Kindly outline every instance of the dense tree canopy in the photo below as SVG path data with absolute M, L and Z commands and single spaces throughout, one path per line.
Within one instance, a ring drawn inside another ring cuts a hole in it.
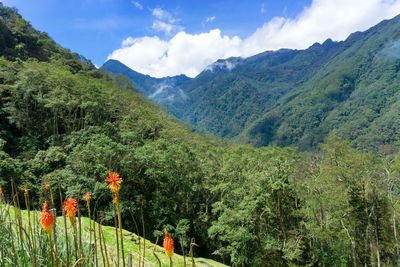
M 42 201 L 49 198 L 42 186 L 48 182 L 55 191 L 60 186 L 62 196 L 75 197 L 82 201 L 83 193 L 90 191 L 98 210 L 105 210 L 104 218 L 106 223 L 113 224 L 112 199 L 103 180 L 111 170 L 118 172 L 123 180 L 120 196 L 124 227 L 136 230 L 131 215 L 139 222 L 143 213 L 147 237 L 154 239 L 153 231 L 166 228 L 176 240 L 182 239 L 187 248 L 189 238 L 194 237 L 199 247 L 195 253 L 238 266 L 390 266 L 399 264 L 398 221 L 400 174 L 400 156 L 395 147 L 382 146 L 379 154 L 364 153 L 354 149 L 346 142 L 332 136 L 317 152 L 301 153 L 295 148 L 236 146 L 210 136 L 200 135 L 169 117 L 164 111 L 137 93 L 122 76 L 110 77 L 81 57 L 58 46 L 48 36 L 36 31 L 13 10 L 0 5 L 1 46 L 0 71 L 0 184 L 7 199 L 11 194 L 10 182 L 12 178 L 18 187 L 29 186 L 33 205 L 39 208 Z M 59 208 L 59 195 L 55 194 L 55 203 Z

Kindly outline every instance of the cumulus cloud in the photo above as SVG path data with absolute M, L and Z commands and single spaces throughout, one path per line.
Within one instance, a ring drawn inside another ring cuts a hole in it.
M 130 38 L 124 40 L 122 48 L 114 51 L 109 57 L 120 61 L 136 71 L 156 77 L 172 76 L 183 73 L 191 77 L 195 76 L 208 65 L 217 59 L 240 55 L 241 38 L 235 37 L 222 36 L 220 30 L 216 29 L 207 33 L 195 34 L 188 34 L 184 32 L 177 33 L 170 41 L 165 41 L 156 36 L 152 37 Z
M 322 42 L 328 38 L 335 40 L 344 40 L 351 33 L 357 31 L 363 31 L 376 24 L 384 19 L 392 18 L 400 12 L 400 0 L 337 0 L 333 1 L 327 0 L 314 0 L 310 7 L 305 8 L 295 19 L 290 19 L 282 17 L 276 17 L 266 23 L 243 42 L 243 56 L 249 56 L 264 50 L 275 50 L 283 47 L 290 48 L 304 49 L 316 42 Z
M 276 17 L 267 22 L 248 37 L 244 39 L 222 35 L 218 28 L 205 33 L 197 34 L 190 34 L 182 31 L 178 33 L 169 40 L 162 40 L 157 37 L 128 38 L 122 42 L 122 47 L 112 52 L 108 59 L 115 59 L 119 60 L 136 71 L 156 77 L 162 77 L 170 75 L 185 74 L 191 77 L 195 76 L 206 67 L 218 59 L 234 56 L 247 57 L 268 50 L 275 50 L 281 48 L 304 49 L 316 42 L 322 42 L 328 38 L 338 41 L 343 40 L 352 32 L 365 30 L 382 20 L 391 18 L 400 13 L 400 0 L 313 0 L 310 6 L 305 8 L 298 16 L 292 19 L 283 17 Z M 152 13 L 155 18 L 168 20 L 170 24 L 175 22 L 174 18 L 164 10 L 156 7 Z M 169 30 L 168 25 L 158 25 L 159 30 L 164 27 L 164 32 Z

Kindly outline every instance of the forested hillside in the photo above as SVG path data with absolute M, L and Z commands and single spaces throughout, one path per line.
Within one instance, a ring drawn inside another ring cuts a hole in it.
M 43 185 L 48 184 L 53 188 L 60 186 L 62 197 L 77 197 L 81 207 L 85 206 L 81 196 L 88 191 L 99 211 L 104 211 L 104 223 L 114 225 L 113 200 L 103 180 L 110 171 L 118 172 L 123 180 L 119 194 L 122 219 L 125 228 L 136 231 L 130 211 L 138 223 L 144 220 L 146 237 L 154 241 L 156 230 L 168 229 L 175 242 L 175 251 L 180 252 L 180 241 L 187 252 L 191 237 L 200 246 L 195 249 L 196 256 L 205 256 L 235 266 L 394 266 L 399 264 L 400 255 L 398 242 L 399 220 L 400 157 L 396 146 L 380 145 L 378 154 L 363 153 L 350 147 L 349 142 L 331 136 L 318 152 L 301 153 L 295 148 L 283 148 L 276 146 L 257 148 L 247 145 L 236 146 L 212 137 L 193 133 L 190 128 L 178 123 L 145 97 L 135 92 L 129 80 L 119 75 L 111 77 L 80 56 L 60 47 L 45 34 L 37 31 L 14 10 L 0 5 L 1 48 L 0 71 L 0 184 L 4 199 L 10 203 L 12 191 L 10 182 L 13 178 L 18 188 L 28 186 L 32 206 L 39 210 L 47 196 Z M 55 194 L 55 203 L 59 203 L 60 194 Z M 24 201 L 19 193 L 21 206 Z M 79 210 L 85 216 L 85 208 Z
M 249 58 L 232 58 L 215 62 L 196 77 L 179 84 L 170 84 L 175 91 L 183 91 L 183 97 L 177 97 L 164 101 L 153 100 L 166 108 L 173 115 L 185 121 L 197 130 L 206 131 L 218 136 L 252 144 L 256 146 L 275 144 L 283 146 L 294 145 L 303 150 L 315 149 L 328 135 L 333 134 L 350 140 L 353 147 L 370 151 L 376 151 L 379 144 L 392 143 L 399 138 L 399 127 L 398 104 L 400 57 L 400 15 L 390 20 L 382 22 L 368 31 L 353 33 L 344 42 L 334 42 L 329 39 L 322 44 L 317 43 L 305 50 L 295 50 L 283 49 L 276 51 L 268 51 Z M 118 73 L 117 69 L 106 64 L 107 71 Z M 140 85 L 144 82 L 131 76 L 133 83 Z

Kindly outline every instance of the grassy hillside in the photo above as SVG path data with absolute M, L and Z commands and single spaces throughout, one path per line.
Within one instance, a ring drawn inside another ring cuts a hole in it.
M 144 244 L 143 238 L 129 231 L 123 230 L 124 242 L 124 249 L 127 260 L 129 258 L 131 253 L 132 262 L 132 266 L 138 266 L 140 257 L 140 262 L 146 266 L 159 266 L 157 258 L 154 256 L 153 251 L 161 262 L 161 266 L 169 266 L 169 259 L 166 257 L 162 243 L 163 236 L 161 236 L 157 246 L 146 239 Z M 10 221 L 16 222 L 15 216 L 16 212 L 21 215 L 23 228 L 31 235 L 30 241 L 33 242 L 33 238 L 46 240 L 46 233 L 41 229 L 40 222 L 40 212 L 38 211 L 17 210 L 12 206 L 3 203 L 0 207 L 0 231 L 3 235 L 1 243 L 4 246 L 5 231 L 11 231 L 3 225 L 8 225 Z M 81 217 L 81 237 L 84 249 L 85 259 L 83 262 L 84 266 L 95 266 L 95 254 L 89 254 L 89 245 L 92 241 L 92 251 L 94 251 L 95 242 L 97 246 L 97 259 L 99 266 L 103 266 L 102 255 L 102 249 L 104 256 L 105 248 L 100 246 L 99 233 L 99 224 L 86 217 Z M 110 226 L 102 226 L 107 252 L 111 266 L 116 266 L 117 252 L 117 244 L 115 232 L 115 228 Z M 65 238 L 64 217 L 58 216 L 56 224 L 57 248 L 60 256 L 59 261 L 65 263 L 66 245 Z M 192 266 L 192 260 L 186 250 L 186 265 L 184 263 L 184 257 L 179 254 L 180 245 L 179 240 L 175 240 L 175 252 L 173 258 L 173 266 Z M 195 265 L 200 266 L 221 267 L 226 265 L 204 258 L 194 258 Z M 3 246 L 1 251 L 3 259 L 2 264 L 13 263 L 11 247 L 6 248 Z M 70 223 L 67 218 L 67 232 L 69 235 L 69 244 L 71 250 L 74 246 L 73 239 L 73 230 Z M 13 224 L 12 231 L 14 234 L 13 238 L 16 249 L 18 251 L 19 242 L 16 241 L 19 239 L 17 226 Z M 41 261 L 40 266 L 48 266 L 49 260 L 41 257 L 45 256 L 40 254 L 36 256 L 36 265 Z M 28 266 L 33 266 L 33 263 L 28 253 L 27 258 Z M 77 262 L 71 252 L 71 263 Z M 97 234 L 96 243 L 94 240 L 94 228 Z M 40 225 L 29 227 L 29 221 L 30 219 L 31 225 L 35 223 Z M 28 246 L 29 240 L 24 240 L 25 246 Z M 18 261 L 22 261 L 22 257 L 20 253 Z M 31 233 L 36 229 L 38 233 Z M 45 248 L 49 244 L 43 243 Z M 145 255 L 143 255 L 144 247 L 145 246 Z M 139 237 L 141 247 L 139 248 Z M 120 258 L 120 263 L 122 266 L 122 261 Z M 89 235 L 91 229 L 91 238 Z

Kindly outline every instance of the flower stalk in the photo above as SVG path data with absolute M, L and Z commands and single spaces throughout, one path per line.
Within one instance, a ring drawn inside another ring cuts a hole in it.
M 47 232 L 48 236 L 49 244 L 50 242 L 51 258 L 52 266 L 54 266 L 53 243 L 52 245 L 52 235 L 54 222 L 54 218 L 52 213 L 49 209 L 46 201 L 45 203 L 44 201 L 42 213 L 40 218 L 43 229 Z
M 65 212 L 66 210 L 66 215 L 69 219 L 71 225 L 73 229 L 73 233 L 75 249 L 75 257 L 77 261 L 78 259 L 78 249 L 79 251 L 77 240 L 77 233 L 75 216 L 77 211 L 77 203 L 76 199 L 74 199 L 69 198 L 65 201 L 64 208 Z
M 109 172 L 109 177 L 107 177 L 105 181 L 110 183 L 106 186 L 112 191 L 113 195 L 113 203 L 115 203 L 117 208 L 118 221 L 120 234 L 121 248 L 123 264 L 123 267 L 125 267 L 124 247 L 123 244 L 122 224 L 120 208 L 119 203 L 119 192 L 121 185 L 123 181 L 120 177 L 119 179 L 119 174 L 113 172 Z
M 91 250 L 92 238 L 92 229 L 91 225 L 92 225 L 91 219 L 90 202 L 91 198 L 91 194 L 88 192 L 87 191 L 83 198 L 85 199 L 88 212 L 89 222 L 89 245 L 90 243 L 89 250 L 89 257 L 90 257 L 92 249 Z

